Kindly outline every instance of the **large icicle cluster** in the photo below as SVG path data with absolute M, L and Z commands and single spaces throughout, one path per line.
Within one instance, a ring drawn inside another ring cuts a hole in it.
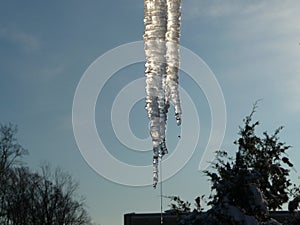
M 158 180 L 158 165 L 159 161 L 167 152 L 165 137 L 166 124 L 169 105 L 171 103 L 174 105 L 177 124 L 181 125 L 181 110 L 178 89 L 179 52 L 180 24 L 180 20 L 181 16 L 180 12 L 181 4 L 181 0 L 144 0 L 144 6 L 145 14 L 144 19 L 145 29 L 144 36 L 146 61 L 145 65 L 146 69 L 145 73 L 146 77 L 146 107 L 150 123 L 150 132 L 153 144 L 153 186 L 156 187 Z

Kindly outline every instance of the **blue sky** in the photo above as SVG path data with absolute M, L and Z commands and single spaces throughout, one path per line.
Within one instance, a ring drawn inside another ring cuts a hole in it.
M 107 1 L 103 0 L 71 1 L 31 1 L 0 0 L 0 123 L 16 123 L 19 128 L 18 139 L 31 153 L 24 159 L 32 168 L 36 168 L 45 160 L 70 172 L 80 183 L 80 193 L 84 195 L 91 214 L 96 224 L 123 224 L 123 213 L 134 212 L 156 212 L 160 211 L 159 200 L 159 192 L 151 187 L 133 187 L 116 184 L 102 177 L 92 170 L 84 160 L 77 147 L 72 128 L 72 106 L 74 94 L 79 81 L 90 64 L 107 51 L 122 44 L 142 40 L 143 28 L 143 1 Z M 299 16 L 300 4 L 297 0 L 279 1 L 208 1 L 190 0 L 183 2 L 181 44 L 200 56 L 214 73 L 223 91 L 227 113 L 227 126 L 222 148 L 234 152 L 236 147 L 231 143 L 237 137 L 238 127 L 242 122 L 243 117 L 249 113 L 255 100 L 262 99 L 255 117 L 263 123 L 259 131 L 267 130 L 271 132 L 281 125 L 285 126 L 280 138 L 293 147 L 289 154 L 295 164 L 295 170 L 300 170 L 299 143 L 300 83 L 300 39 Z M 182 72 L 180 80 L 185 90 L 189 91 L 198 111 L 201 128 L 199 143 L 193 156 L 183 169 L 164 183 L 164 195 L 179 195 L 190 202 L 198 195 L 209 194 L 209 182 L 197 168 L 209 135 L 210 123 L 210 113 L 208 104 L 202 91 Z M 97 102 L 96 118 L 98 130 L 113 155 L 121 160 L 137 165 L 151 164 L 151 152 L 136 152 L 126 148 L 117 140 L 109 123 L 109 112 L 114 97 L 123 85 L 143 76 L 144 68 L 142 63 L 119 71 L 107 84 Z M 147 117 L 144 108 L 144 104 L 141 100 L 132 110 L 131 128 L 137 137 L 147 138 Z M 176 145 L 178 128 L 173 127 L 170 119 L 170 128 L 169 149 Z M 292 172 L 294 182 L 299 183 L 299 174 Z M 166 200 L 163 207 L 167 209 L 168 201 Z

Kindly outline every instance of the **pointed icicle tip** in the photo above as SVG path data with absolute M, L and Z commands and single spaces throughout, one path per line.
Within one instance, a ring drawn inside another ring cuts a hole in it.
M 178 113 L 175 114 L 175 115 L 177 126 L 180 126 L 182 121 L 181 120 L 181 115 Z

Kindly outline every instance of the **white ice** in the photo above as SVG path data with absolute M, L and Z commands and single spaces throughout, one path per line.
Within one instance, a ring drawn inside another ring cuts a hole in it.
M 144 0 L 144 22 L 145 26 L 144 39 L 145 44 L 144 46 L 146 58 L 145 70 L 146 80 L 146 108 L 150 122 L 150 134 L 152 138 L 154 155 L 153 158 L 153 182 L 154 188 L 158 181 L 158 164 L 163 155 L 167 153 L 165 139 L 167 116 L 169 106 L 169 102 L 174 105 L 177 124 L 181 125 L 181 111 L 178 88 L 179 54 L 180 20 L 180 16 L 181 0 Z

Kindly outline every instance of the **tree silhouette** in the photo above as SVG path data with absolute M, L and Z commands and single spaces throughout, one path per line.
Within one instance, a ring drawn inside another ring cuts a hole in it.
M 212 164 L 212 169 L 205 171 L 212 184 L 212 191 L 208 205 L 212 207 L 206 212 L 195 210 L 184 217 L 183 224 L 233 225 L 240 225 L 245 224 L 249 225 L 268 224 L 280 224 L 269 216 L 269 210 L 274 210 L 281 209 L 283 204 L 288 202 L 290 196 L 290 192 L 293 192 L 294 198 L 289 205 L 290 211 L 295 211 L 300 201 L 299 192 L 299 188 L 291 183 L 289 177 L 290 169 L 293 165 L 288 158 L 286 152 L 290 147 L 283 142 L 279 141 L 279 134 L 283 127 L 280 127 L 271 135 L 266 132 L 260 138 L 256 133 L 256 129 L 259 124 L 259 121 L 254 122 L 252 121 L 256 108 L 257 104 L 256 102 L 250 114 L 243 120 L 244 126 L 240 128 L 238 141 L 233 142 L 239 147 L 234 157 L 230 157 L 226 151 L 218 151 L 216 154 L 216 159 Z M 300 219 L 296 216 L 291 220 L 286 224 L 299 224 Z
M 18 142 L 16 138 L 17 128 L 18 127 L 11 125 L 13 124 L 5 125 L 1 125 L 0 123 L 0 175 L 3 175 L 10 167 L 19 162 L 20 162 L 21 157 L 26 154 L 27 154 L 27 150 L 22 147 Z
M 46 162 L 41 167 L 40 172 L 33 172 L 27 167 L 19 163 L 22 155 L 26 153 L 25 149 L 18 143 L 15 136 L 17 131 L 16 127 L 9 125 L 0 125 L 0 145 L 1 169 L 0 178 L 1 184 L 0 201 L 0 224 L 7 225 L 62 225 L 81 225 L 90 223 L 90 219 L 85 208 L 84 199 L 77 196 L 78 183 L 74 181 L 71 175 L 59 169 L 53 171 Z

